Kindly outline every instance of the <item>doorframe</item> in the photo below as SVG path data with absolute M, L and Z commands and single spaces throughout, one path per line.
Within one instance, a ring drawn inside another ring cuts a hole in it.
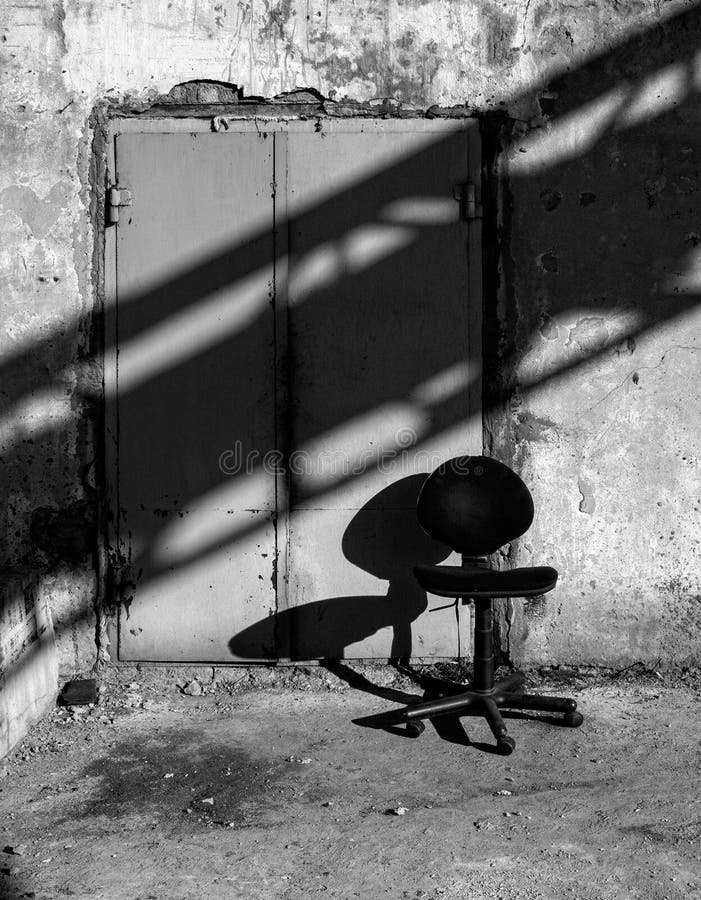
M 474 185 L 477 208 L 481 208 L 484 183 L 481 119 L 471 110 L 448 111 L 446 115 L 378 115 L 375 110 L 345 115 L 309 114 L 284 110 L 285 104 L 245 106 L 222 106 L 220 117 L 212 114 L 211 106 L 199 112 L 191 107 L 184 116 L 179 108 L 139 111 L 111 108 L 97 115 L 96 137 L 93 143 L 96 203 L 97 286 L 98 306 L 117 305 L 117 231 L 106 219 L 108 188 L 117 186 L 116 139 L 121 134 L 159 134 L 232 132 L 280 135 L 296 131 L 318 130 L 327 122 L 338 132 L 356 132 L 360 126 L 384 132 L 447 133 L 471 129 L 476 135 L 468 140 L 467 179 Z M 104 398 L 111 391 L 116 398 L 118 377 L 116 354 L 107 359 L 103 348 L 116 345 L 117 317 L 113 317 L 116 329 L 108 335 L 104 323 L 97 341 L 103 369 L 103 451 L 102 467 L 104 492 L 99 516 L 101 527 L 98 561 L 98 604 L 107 617 L 101 630 L 107 647 L 116 649 L 109 661 L 127 666 L 133 663 L 119 660 L 119 614 L 130 603 L 128 579 L 129 563 L 120 546 L 119 525 L 110 512 L 119 509 L 118 403 L 106 404 Z M 468 408 L 476 411 L 476 418 L 469 425 L 474 444 L 484 446 L 483 367 L 483 321 L 484 317 L 483 262 L 483 228 L 481 214 L 467 222 L 468 306 L 468 358 L 475 361 L 476 376 L 471 382 L 468 395 Z M 275 246 L 275 296 L 283 301 L 275 304 L 275 349 L 276 439 L 279 447 L 284 445 L 287 410 L 287 304 L 284 290 L 278 295 L 277 282 L 287 285 L 287 254 Z M 274 565 L 276 614 L 289 609 L 289 488 L 287 476 L 278 473 L 275 480 L 276 500 L 275 526 L 276 556 Z M 273 186 L 274 222 L 286 215 L 286 194 L 276 174 Z M 290 648 L 280 646 L 277 660 L 268 660 L 265 664 L 291 664 Z M 248 664 L 234 660 L 217 666 Z M 282 513 L 276 501 L 283 500 Z

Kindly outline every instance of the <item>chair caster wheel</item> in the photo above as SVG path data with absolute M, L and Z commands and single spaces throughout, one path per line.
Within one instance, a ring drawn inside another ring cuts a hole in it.
M 416 719 L 408 722 L 406 726 L 406 735 L 411 738 L 417 738 L 424 732 L 426 727 L 423 721 Z
M 571 728 L 579 727 L 583 722 L 583 718 L 582 714 L 576 711 L 566 712 L 563 718 L 563 724 L 568 727 L 573 727 Z
M 515 743 L 514 739 L 507 735 L 500 738 L 497 743 L 497 752 L 501 755 L 510 755 L 515 748 Z

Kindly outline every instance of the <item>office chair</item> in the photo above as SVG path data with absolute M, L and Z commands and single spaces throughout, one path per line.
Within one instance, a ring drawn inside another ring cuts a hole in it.
M 487 557 L 525 532 L 532 524 L 534 509 L 530 492 L 518 475 L 499 461 L 482 456 L 462 456 L 443 464 L 428 477 L 419 494 L 417 512 L 419 523 L 430 536 L 446 544 L 462 555 L 462 566 L 421 565 L 414 567 L 414 574 L 421 586 L 429 593 L 475 604 L 473 679 L 466 685 L 435 678 L 424 680 L 428 699 L 389 714 L 393 723 L 406 722 L 409 736 L 419 737 L 425 727 L 421 720 L 444 715 L 480 714 L 485 717 L 496 740 L 498 752 L 506 756 L 514 750 L 515 742 L 508 734 L 499 709 L 534 710 L 563 713 L 562 724 L 577 728 L 583 721 L 573 699 L 523 693 L 524 675 L 517 671 L 500 681 L 494 682 L 494 657 L 492 603 L 494 599 L 543 595 L 555 587 L 558 575 L 557 570 L 545 566 L 498 570 L 491 568 Z

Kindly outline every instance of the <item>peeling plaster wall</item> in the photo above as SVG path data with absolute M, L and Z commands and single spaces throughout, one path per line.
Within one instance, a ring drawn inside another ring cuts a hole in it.
M 94 507 L 100 374 L 90 363 L 96 293 L 90 179 L 93 110 L 103 102 L 144 101 L 191 77 L 221 79 L 243 84 L 246 94 L 267 96 L 299 86 L 315 87 L 326 96 L 362 100 L 390 96 L 417 107 L 460 104 L 502 112 L 495 172 L 498 253 L 487 299 L 488 433 L 491 451 L 516 465 L 533 488 L 538 512 L 533 529 L 512 551 L 513 562 L 554 561 L 562 573 L 561 586 L 543 602 L 514 607 L 504 632 L 509 654 L 517 662 L 686 663 L 696 658 L 701 611 L 698 601 L 699 396 L 699 262 L 698 173 L 701 148 L 699 17 L 696 2 L 554 0 L 440 0 L 234 3 L 194 0 L 65 2 L 5 3 L 0 36 L 2 59 L 0 213 L 0 409 L 2 566 L 30 565 L 44 578 L 53 599 L 60 665 L 65 675 L 87 670 L 95 661 Z

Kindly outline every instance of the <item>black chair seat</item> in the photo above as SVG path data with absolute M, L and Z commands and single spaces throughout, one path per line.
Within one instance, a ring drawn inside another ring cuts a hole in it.
M 502 571 L 474 566 L 433 566 L 425 565 L 414 567 L 414 573 L 421 586 L 427 591 L 438 596 L 453 597 L 489 597 L 493 598 L 520 597 L 539 595 L 552 590 L 556 585 L 558 574 L 556 570 L 548 566 L 521 568 Z

